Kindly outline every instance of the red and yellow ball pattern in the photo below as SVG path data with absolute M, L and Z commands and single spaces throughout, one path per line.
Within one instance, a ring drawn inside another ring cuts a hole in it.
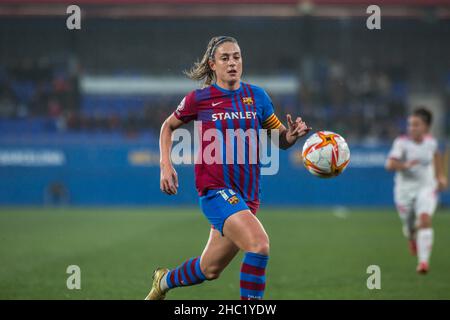
M 339 176 L 345 169 L 350 161 L 350 150 L 344 138 L 338 134 L 328 131 L 319 131 L 308 138 L 303 147 L 302 156 L 304 165 L 309 172 L 316 176 L 323 178 L 329 178 Z

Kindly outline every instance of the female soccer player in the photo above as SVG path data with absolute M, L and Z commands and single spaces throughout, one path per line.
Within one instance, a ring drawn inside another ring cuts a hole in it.
M 437 141 L 430 134 L 430 129 L 432 122 L 432 113 L 426 109 L 420 107 L 408 117 L 408 134 L 397 138 L 394 142 L 386 164 L 386 169 L 396 171 L 394 193 L 395 203 L 403 225 L 403 232 L 408 239 L 411 253 L 418 256 L 417 273 L 426 274 L 429 269 L 429 262 L 433 241 L 433 232 L 431 218 L 437 206 L 438 192 L 447 188 L 448 180 L 444 173 L 442 157 L 439 153 Z
M 237 150 L 238 156 L 243 154 L 245 159 L 239 163 L 196 163 L 195 168 L 196 187 L 199 194 L 201 210 L 212 225 L 209 238 L 201 256 L 189 259 L 174 269 L 159 268 L 154 271 L 152 288 L 146 299 L 151 300 L 164 299 L 168 290 L 178 287 L 198 284 L 204 281 L 216 279 L 241 249 L 245 252 L 240 273 L 240 299 L 262 299 L 265 287 L 265 271 L 269 256 L 269 238 L 256 215 L 259 205 L 259 191 L 260 169 L 259 159 L 255 162 L 250 161 L 248 150 L 258 146 L 258 141 L 251 142 L 245 138 L 244 150 Z M 171 137 L 174 130 L 192 120 L 201 121 L 201 132 L 213 128 L 225 137 L 227 129 L 255 130 L 258 135 L 260 129 L 279 130 L 279 146 L 284 150 L 294 145 L 298 138 L 307 134 L 311 129 L 299 117 L 295 121 L 287 114 L 288 129 L 280 122 L 275 114 L 271 100 L 263 89 L 240 81 L 243 67 L 241 51 L 235 38 L 224 36 L 211 38 L 203 57 L 187 74 L 192 80 L 204 80 L 205 87 L 191 92 L 182 100 L 176 111 L 165 120 L 161 127 L 160 142 L 161 190 L 170 195 L 176 195 L 178 187 L 177 174 L 171 162 L 170 154 L 172 145 Z M 228 160 L 233 148 L 224 139 L 221 143 L 221 159 Z M 201 146 L 200 151 L 204 152 L 205 146 Z

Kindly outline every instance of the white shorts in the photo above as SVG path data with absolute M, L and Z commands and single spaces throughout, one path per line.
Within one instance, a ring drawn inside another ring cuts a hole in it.
M 412 231 L 417 225 L 418 219 L 421 214 L 433 215 L 437 207 L 438 201 L 438 193 L 436 187 L 424 187 L 415 192 L 403 190 L 394 190 L 394 196 L 395 202 L 398 213 L 405 227 Z M 405 235 L 408 236 L 406 233 L 405 231 Z

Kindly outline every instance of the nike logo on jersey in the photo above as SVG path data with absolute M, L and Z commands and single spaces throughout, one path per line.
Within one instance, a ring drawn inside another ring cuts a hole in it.
M 212 114 L 212 121 L 222 120 L 233 119 L 255 119 L 257 114 L 257 112 L 249 111 L 245 111 L 247 112 L 228 112 L 216 113 Z
M 214 107 L 224 102 L 225 101 L 222 101 L 215 103 L 213 101 L 212 106 Z

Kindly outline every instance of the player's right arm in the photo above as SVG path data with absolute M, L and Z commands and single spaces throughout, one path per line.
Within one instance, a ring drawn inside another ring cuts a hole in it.
M 178 128 L 184 124 L 184 122 L 178 119 L 172 114 L 164 121 L 161 127 L 159 144 L 160 146 L 160 167 L 161 171 L 160 184 L 161 191 L 167 194 L 172 195 L 177 194 L 178 184 L 178 179 L 176 171 L 173 166 L 171 161 L 172 137 L 172 133 Z
M 195 92 L 193 91 L 186 96 L 185 96 L 176 109 L 163 123 L 161 128 L 159 145 L 160 143 L 160 164 L 161 172 L 160 187 L 163 192 L 170 195 L 173 195 L 177 193 L 178 185 L 178 179 L 177 174 L 173 166 L 171 161 L 172 137 L 173 132 L 184 124 L 197 118 L 197 110 L 196 105 Z
M 400 171 L 407 170 L 411 168 L 415 165 L 419 163 L 419 161 L 417 160 L 406 161 L 402 161 L 398 159 L 392 158 L 388 158 L 385 166 L 386 170 L 391 171 Z
M 402 138 L 397 138 L 394 142 L 392 147 L 389 153 L 388 158 L 385 164 L 385 169 L 389 171 L 400 171 L 407 170 L 418 164 L 420 162 L 417 160 L 406 161 L 400 160 L 403 158 L 404 150 L 403 145 Z

